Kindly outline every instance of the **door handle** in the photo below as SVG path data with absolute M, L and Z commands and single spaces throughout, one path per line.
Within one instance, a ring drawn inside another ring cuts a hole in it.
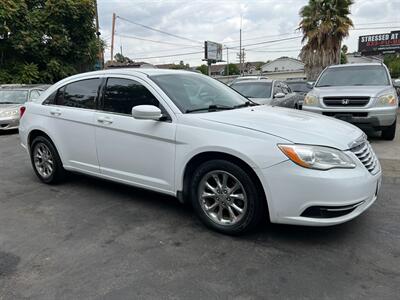
M 59 109 L 51 109 L 50 112 L 51 115 L 56 116 L 60 116 L 61 114 L 61 110 Z
M 113 122 L 112 118 L 108 117 L 98 117 L 97 120 L 99 123 L 104 124 L 112 124 Z

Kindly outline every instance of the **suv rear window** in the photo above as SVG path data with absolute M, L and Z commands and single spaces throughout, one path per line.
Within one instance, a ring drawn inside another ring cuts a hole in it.
M 326 69 L 322 74 L 317 83 L 315 87 L 334 86 L 379 86 L 390 85 L 390 81 L 386 69 L 382 66 L 373 65 L 371 66 L 357 66 L 335 67 Z

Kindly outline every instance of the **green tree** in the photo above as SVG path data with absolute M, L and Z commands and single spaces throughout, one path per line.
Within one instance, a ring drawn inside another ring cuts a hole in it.
M 120 53 L 118 53 L 114 55 L 114 58 L 116 62 L 121 63 L 132 63 L 133 61 L 128 57 L 124 56 Z
M 102 43 L 97 38 L 94 22 L 95 8 L 94 0 L 0 0 L 0 83 L 7 83 L 11 82 L 28 83 L 46 82 L 51 83 L 78 72 L 93 70 Z
M 346 64 L 348 62 L 347 57 L 348 47 L 345 45 L 343 45 L 341 49 L 340 58 L 340 64 Z
M 340 47 L 342 40 L 349 35 L 349 30 L 353 25 L 352 21 L 349 16 L 350 14 L 350 7 L 353 3 L 353 0 L 309 0 L 309 3 L 300 10 L 301 21 L 299 27 L 303 34 L 302 42 L 306 42 L 301 51 L 300 56 L 305 65 L 306 72 L 311 80 L 315 79 L 326 66 L 339 63 Z
M 208 75 L 208 69 L 207 65 L 203 64 L 195 69 L 199 70 L 202 74 Z
M 240 71 L 236 64 L 231 63 L 227 66 L 225 66 L 224 72 L 225 76 L 226 74 L 233 75 L 239 75 L 240 73 Z M 227 73 L 227 70 L 229 66 L 229 73 Z
M 391 76 L 391 77 L 395 79 L 400 78 L 400 57 L 399 55 L 395 55 L 391 54 L 393 55 L 385 55 L 384 60 L 385 65 L 387 66 L 390 72 Z

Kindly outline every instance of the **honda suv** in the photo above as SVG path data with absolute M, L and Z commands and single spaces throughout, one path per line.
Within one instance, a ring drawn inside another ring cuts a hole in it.
M 393 86 L 388 70 L 384 64 L 376 63 L 370 63 L 366 64 L 351 64 L 330 66 L 323 71 L 318 78 L 314 87 L 307 95 L 304 100 L 303 109 L 309 111 L 337 118 L 354 124 L 362 128 L 371 128 L 377 131 L 382 131 L 382 138 L 389 140 L 393 140 L 395 136 L 398 101 L 395 88 Z

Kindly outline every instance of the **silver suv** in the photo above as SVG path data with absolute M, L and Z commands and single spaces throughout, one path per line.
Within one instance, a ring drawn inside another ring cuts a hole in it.
M 366 64 L 354 64 L 336 65 L 328 67 L 321 73 L 313 88 L 304 99 L 303 110 L 309 111 L 337 118 L 354 124 L 362 128 L 371 128 L 377 131 L 382 131 L 382 138 L 389 140 L 393 140 L 395 136 L 398 101 L 395 88 L 393 86 L 388 69 L 384 64 L 376 63 L 370 63 Z

